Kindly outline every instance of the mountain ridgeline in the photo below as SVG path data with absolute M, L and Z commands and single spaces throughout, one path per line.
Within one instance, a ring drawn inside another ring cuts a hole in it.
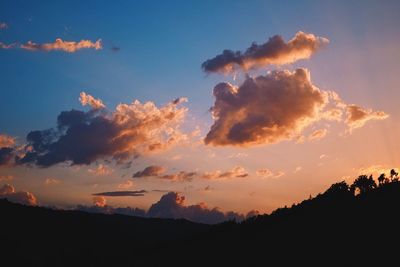
M 400 184 L 397 173 L 393 170 L 390 177 L 379 176 L 378 183 L 370 176 L 360 175 L 351 186 L 343 181 L 333 185 L 323 193 L 294 205 L 278 209 L 268 215 L 260 215 L 241 222 L 230 221 L 216 225 L 209 225 L 190 222 L 186 220 L 157 219 L 115 215 L 93 214 L 80 211 L 54 210 L 11 203 L 6 200 L 0 200 L 0 245 L 4 266 L 194 266 L 276 266 L 301 264 L 324 266 L 334 264 L 346 265 L 351 264 L 377 263 L 382 266 L 389 262 L 398 261 L 397 253 L 400 234 Z

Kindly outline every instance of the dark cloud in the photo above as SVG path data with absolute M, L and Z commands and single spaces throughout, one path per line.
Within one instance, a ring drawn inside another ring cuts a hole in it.
M 91 194 L 94 196 L 113 197 L 118 197 L 131 196 L 135 197 L 136 196 L 144 196 L 144 195 L 149 192 L 145 190 L 140 190 L 136 191 L 117 191 L 105 192 Z
M 144 170 L 136 172 L 137 173 L 133 174 L 133 178 L 138 178 L 152 176 L 157 176 L 165 172 L 165 168 L 161 166 L 152 165 L 147 167 Z
M 295 36 L 295 37 L 286 43 L 281 35 L 276 35 L 270 38 L 266 43 L 259 45 L 254 43 L 243 53 L 239 51 L 224 50 L 223 53 L 213 58 L 206 61 L 202 64 L 202 67 L 205 72 L 210 72 L 229 73 L 234 71 L 238 68 L 245 70 L 251 69 L 272 64 L 279 65 L 291 63 L 301 59 L 306 59 L 328 43 L 328 39 L 309 34 L 299 31 Z
M 167 218 L 176 218 L 174 219 L 182 218 L 193 221 L 198 222 L 212 224 L 219 223 L 228 220 L 235 219 L 240 221 L 244 219 L 243 215 L 233 212 L 229 212 L 225 213 L 216 208 L 209 209 L 205 203 L 202 203 L 194 205 L 185 206 L 185 197 L 175 192 L 169 192 L 161 197 L 159 201 L 151 206 L 146 215 L 150 217 Z
M 4 187 L 0 187 L 0 198 L 4 198 L 10 201 L 11 202 L 19 203 L 25 205 L 30 205 L 34 206 L 37 205 L 37 200 L 35 196 L 31 193 L 26 191 L 15 191 L 15 189 L 12 185 L 6 184 L 2 186 Z
M 264 76 L 259 76 L 255 78 L 248 77 L 241 86 L 236 87 L 228 83 L 219 83 L 214 89 L 215 103 L 211 110 L 215 121 L 205 139 L 205 144 L 218 145 L 227 145 L 246 146 L 250 145 L 274 143 L 284 139 L 289 139 L 295 136 L 304 128 L 321 117 L 321 111 L 328 101 L 326 93 L 322 92 L 311 83 L 308 71 L 304 69 L 298 69 L 294 72 L 286 71 L 273 71 Z
M 181 108 L 172 102 L 158 109 L 152 102 L 142 103 L 135 101 L 131 104 L 119 104 L 113 112 L 105 110 L 101 101 L 86 94 L 82 95 L 80 99 L 94 108 L 86 112 L 75 110 L 61 112 L 57 120 L 57 128 L 47 130 L 30 132 L 27 136 L 26 154 L 18 158 L 18 163 L 23 164 L 31 163 L 44 167 L 48 167 L 58 163 L 69 162 L 74 165 L 85 164 L 90 164 L 100 159 L 114 159 L 119 163 L 123 163 L 134 157 L 147 153 L 163 150 L 185 139 L 187 137 L 179 131 L 179 126 L 183 119 L 187 110 L 186 108 Z M 156 143 L 158 148 L 153 148 Z

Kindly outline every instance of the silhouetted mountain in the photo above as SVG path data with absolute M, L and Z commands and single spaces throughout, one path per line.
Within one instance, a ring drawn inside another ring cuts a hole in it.
M 11 263 L 3 266 L 230 266 L 257 266 L 308 265 L 329 266 L 334 264 L 342 266 L 353 264 L 357 265 L 377 263 L 383 267 L 390 261 L 398 261 L 397 252 L 397 243 L 399 239 L 400 207 L 400 182 L 395 180 L 377 185 L 366 180 L 373 178 L 360 177 L 350 186 L 343 182 L 332 185 L 327 191 L 293 206 L 278 209 L 271 214 L 253 217 L 240 223 L 232 221 L 212 226 L 194 223 L 184 220 L 154 219 L 114 215 L 92 214 L 76 211 L 59 211 L 10 203 L 4 200 L 0 200 L 2 261 Z

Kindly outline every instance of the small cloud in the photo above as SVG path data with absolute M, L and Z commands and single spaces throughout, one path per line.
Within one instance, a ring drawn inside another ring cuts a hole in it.
M 118 185 L 118 188 L 121 189 L 128 189 L 132 187 L 133 187 L 134 184 L 133 181 L 129 180 L 126 180 L 126 181 Z
M 144 170 L 136 172 L 137 173 L 133 174 L 133 178 L 137 178 L 153 176 L 157 176 L 165 172 L 166 170 L 164 167 L 155 165 L 153 165 L 146 167 Z
M 158 178 L 166 180 L 175 181 L 191 181 L 197 174 L 197 172 L 191 172 L 182 171 L 172 174 L 167 174 L 162 176 L 158 176 Z
M 101 196 L 106 197 L 104 196 L 113 197 L 124 197 L 128 196 L 130 197 L 143 196 L 147 193 L 149 193 L 145 190 L 140 190 L 136 191 L 114 191 L 97 193 L 91 194 L 94 196 Z
M 4 22 L 0 22 L 0 30 L 3 30 L 8 29 L 8 24 Z
M 0 49 L 10 49 L 15 47 L 15 43 L 7 44 L 6 44 L 2 42 L 0 42 Z
M 88 171 L 91 174 L 98 176 L 105 176 L 110 174 L 114 171 L 111 168 L 103 164 L 99 164 L 96 168 L 89 168 Z
M 321 154 L 319 158 L 322 159 L 326 158 L 328 156 L 324 154 Z
M 241 166 L 237 166 L 232 169 L 233 170 L 223 172 L 219 170 L 210 172 L 204 172 L 201 176 L 201 178 L 206 179 L 223 179 L 240 178 L 244 178 L 249 176 L 248 172 L 242 167 Z
M 93 49 L 97 50 L 102 49 L 102 44 L 100 39 L 95 42 L 93 42 L 89 40 L 82 40 L 78 42 L 72 41 L 65 41 L 60 38 L 57 38 L 54 43 L 50 43 L 38 44 L 31 41 L 29 41 L 25 44 L 21 44 L 20 48 L 31 51 L 43 51 L 47 52 L 52 51 L 62 51 L 70 53 L 73 53 L 79 50 L 84 49 Z
M 60 180 L 53 178 L 46 178 L 45 183 L 44 181 L 44 185 L 48 186 L 53 185 L 60 184 L 61 182 Z
M 122 49 L 120 47 L 116 46 L 112 46 L 111 49 L 113 52 L 118 52 Z
M 266 168 L 264 168 L 256 171 L 256 175 L 263 178 L 277 178 L 281 177 L 285 175 L 285 172 L 281 171 L 277 171 L 276 173 Z
M 93 205 L 96 207 L 105 207 L 106 205 L 106 198 L 102 196 L 94 196 L 92 200 L 93 200 Z
M 239 152 L 239 153 L 234 154 L 229 156 L 229 158 L 244 158 L 248 157 L 248 154 Z
M 310 140 L 315 140 L 320 139 L 326 136 L 328 132 L 328 130 L 326 129 L 321 129 L 317 130 L 312 133 L 311 134 L 308 138 Z
M 355 129 L 364 126 L 366 122 L 370 121 L 371 120 L 382 120 L 388 118 L 389 116 L 388 114 L 382 111 L 374 111 L 370 109 L 364 109 L 358 106 L 353 104 L 354 105 L 348 105 L 347 108 L 347 117 L 346 122 L 348 125 L 350 129 L 349 130 L 350 132 Z
M 297 166 L 293 172 L 294 173 L 296 173 L 302 170 L 302 167 L 301 166 Z
M 101 99 L 96 99 L 92 96 L 88 94 L 84 93 L 86 92 L 81 92 L 80 95 L 79 100 L 83 106 L 88 105 L 92 107 L 94 109 L 100 109 L 105 108 L 105 106 L 102 101 Z

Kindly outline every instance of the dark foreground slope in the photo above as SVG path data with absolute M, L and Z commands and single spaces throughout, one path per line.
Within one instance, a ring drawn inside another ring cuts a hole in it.
M 201 225 L 182 220 L 169 220 L 137 218 L 115 215 L 88 214 L 80 212 L 53 211 L 40 208 L 26 207 L 4 201 L 0 201 L 2 259 L 14 259 L 14 263 L 33 263 L 28 266 L 260 266 L 307 265 L 330 266 L 334 264 L 341 266 L 369 264 L 375 263 L 379 266 L 397 266 L 399 262 L 400 224 L 400 182 L 392 182 L 356 196 L 346 187 L 335 185 L 324 193 L 289 208 L 278 209 L 270 215 L 259 216 L 240 223 L 229 222 L 214 226 Z

